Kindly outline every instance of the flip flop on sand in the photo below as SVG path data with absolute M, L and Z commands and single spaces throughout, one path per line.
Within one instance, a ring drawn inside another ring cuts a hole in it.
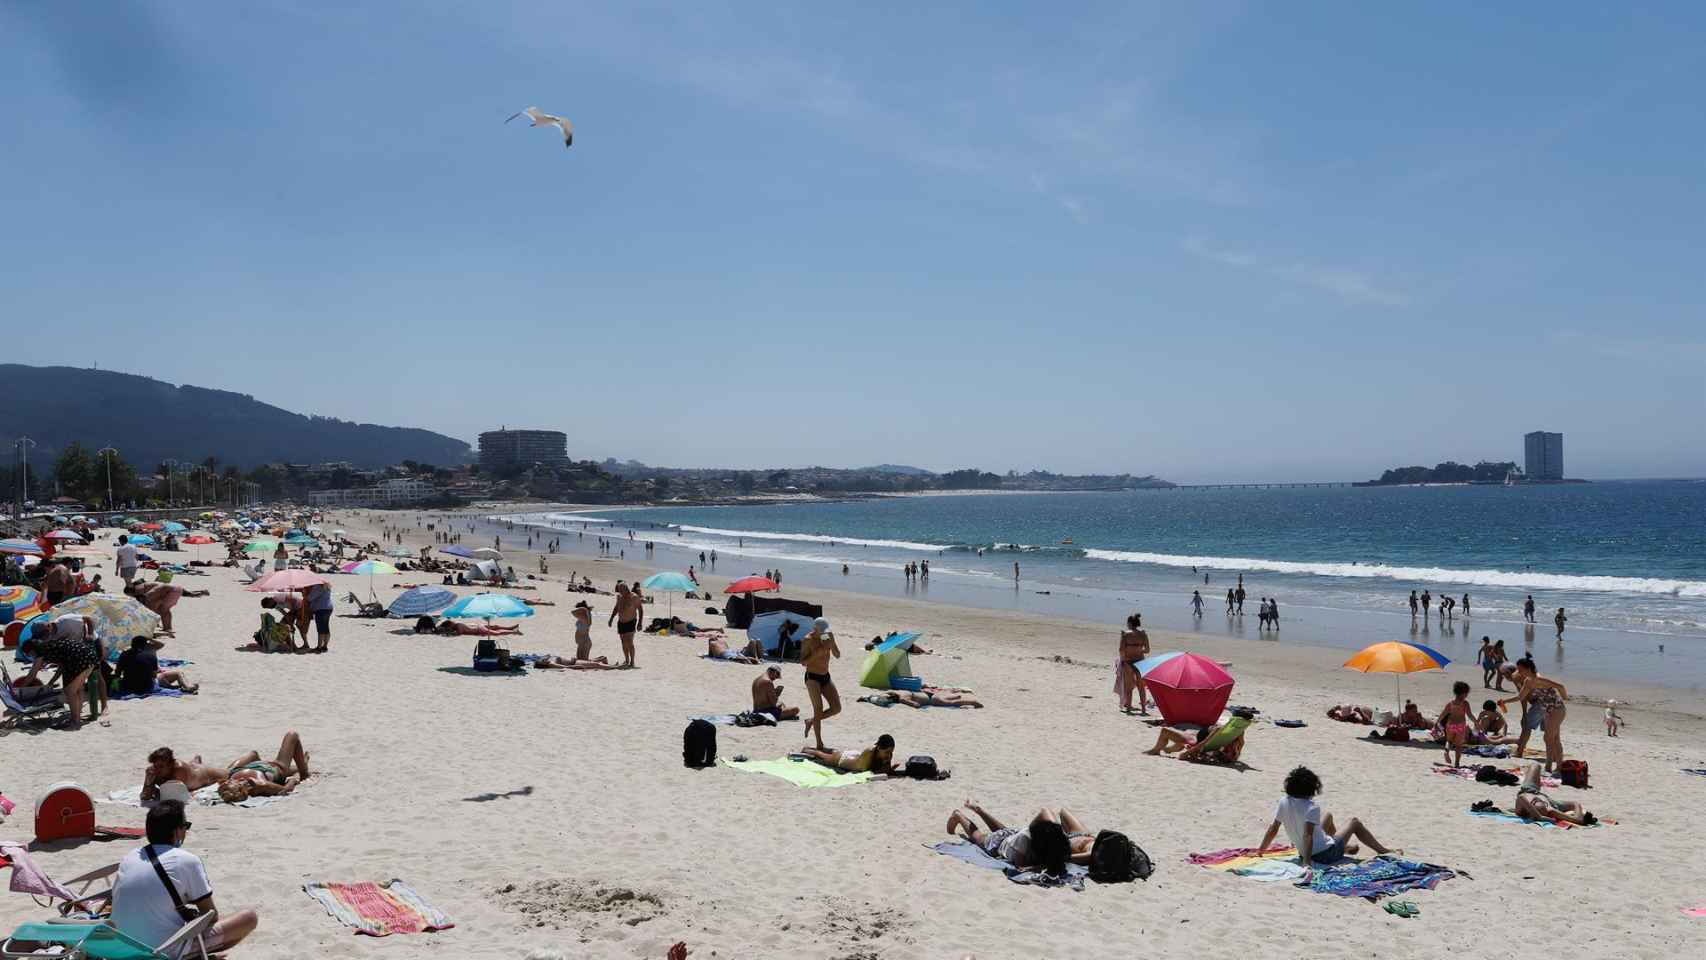
M 1389 901 L 1384 906 L 1385 912 L 1407 919 L 1419 915 L 1420 910 L 1412 901 Z

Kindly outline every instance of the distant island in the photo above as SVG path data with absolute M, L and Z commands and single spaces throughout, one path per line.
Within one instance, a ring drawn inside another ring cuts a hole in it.
M 873 467 L 848 469 L 817 466 L 759 470 L 655 467 L 633 460 L 608 459 L 600 463 L 579 465 L 578 470 L 558 472 L 553 495 L 566 497 L 605 494 L 625 500 L 720 501 L 767 495 L 813 495 L 821 497 L 851 497 L 943 491 L 1111 491 L 1170 488 L 1177 485 L 1150 475 L 1111 474 L 1068 475 L 1036 470 L 1023 473 L 1012 470 L 999 474 L 974 468 L 938 473 L 916 467 L 886 464 Z
M 1522 475 L 1514 461 L 1499 462 L 1481 461 L 1472 466 L 1452 461 L 1446 461 L 1431 468 L 1423 466 L 1410 466 L 1387 469 L 1379 479 L 1359 482 L 1359 486 L 1438 484 L 1503 484 L 1510 478 L 1519 481 Z

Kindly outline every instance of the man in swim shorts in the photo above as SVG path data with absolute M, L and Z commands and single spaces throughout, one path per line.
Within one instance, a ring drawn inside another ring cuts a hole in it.
M 841 709 L 839 694 L 829 673 L 829 662 L 832 657 L 839 658 L 840 653 L 827 619 L 818 618 L 802 642 L 801 657 L 807 689 L 813 708 L 813 715 L 805 724 L 807 735 L 816 734 L 816 750 L 828 752 L 823 740 L 822 722 L 838 714 Z M 823 708 L 825 699 L 829 704 L 828 709 Z
M 635 665 L 635 656 L 634 635 L 643 616 L 643 603 L 637 591 L 630 591 L 625 582 L 618 582 L 615 588 L 616 596 L 615 604 L 607 620 L 607 626 L 614 624 L 619 635 L 624 655 L 622 667 L 632 669 Z
M 765 714 L 778 721 L 793 719 L 799 716 L 799 708 L 785 706 L 779 698 L 783 687 L 775 682 L 782 676 L 779 668 L 772 666 L 752 682 L 751 690 L 754 712 Z
M 757 665 L 761 660 L 748 654 L 734 651 L 730 649 L 726 641 L 719 635 L 713 635 L 708 640 L 707 657 L 741 663 Z

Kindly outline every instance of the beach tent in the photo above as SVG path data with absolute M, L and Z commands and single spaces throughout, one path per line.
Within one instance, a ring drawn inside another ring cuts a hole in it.
M 815 617 L 808 617 L 789 611 L 776 611 L 753 618 L 747 628 L 747 635 L 750 640 L 759 640 L 763 645 L 765 652 L 781 656 L 780 643 L 780 633 L 784 623 L 795 623 L 797 628 L 792 636 L 796 643 L 810 632 Z
M 917 633 L 896 633 L 889 636 L 868 653 L 860 670 L 859 681 L 861 686 L 878 689 L 890 689 L 892 678 L 911 677 L 909 654 L 911 645 L 921 635 Z
M 466 575 L 471 579 L 503 580 L 504 572 L 496 561 L 488 560 L 482 560 L 471 565 Z
M 823 616 L 823 606 L 802 601 L 781 598 L 743 595 L 728 596 L 724 603 L 724 615 L 729 627 L 735 629 L 748 629 L 757 617 L 767 613 L 784 611 L 806 617 L 808 625 L 811 620 Z
M 1233 677 L 1214 661 L 1193 653 L 1183 653 L 1156 666 L 1144 676 L 1144 681 L 1162 716 L 1168 723 L 1187 723 L 1211 725 L 1217 722 L 1229 698 L 1234 685 Z

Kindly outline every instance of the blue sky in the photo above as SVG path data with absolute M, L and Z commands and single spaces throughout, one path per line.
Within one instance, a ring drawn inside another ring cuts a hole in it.
M 936 4 L 214 3 L 0 5 L 0 167 L 9 186 L 0 243 L 0 309 L 13 362 L 88 364 L 243 392 L 294 410 L 435 429 L 467 438 L 498 424 L 565 429 L 573 455 L 681 465 L 868 465 L 1152 472 L 1177 480 L 1351 479 L 1397 464 L 1520 457 L 1524 430 L 1564 430 L 1570 473 L 1592 477 L 1706 475 L 1705 258 L 1706 6 L 1677 3 L 1631 11 L 1583 4 Z M 574 121 L 576 146 L 503 118 L 530 103 Z

